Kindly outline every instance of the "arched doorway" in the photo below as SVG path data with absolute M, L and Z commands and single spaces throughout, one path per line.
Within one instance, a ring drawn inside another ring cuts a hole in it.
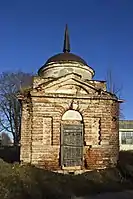
M 73 167 L 80 166 L 81 168 L 83 161 L 83 123 L 81 114 L 77 111 L 73 110 L 68 110 L 67 113 L 66 111 L 62 117 L 61 130 L 61 165 L 63 168 L 68 167 Z

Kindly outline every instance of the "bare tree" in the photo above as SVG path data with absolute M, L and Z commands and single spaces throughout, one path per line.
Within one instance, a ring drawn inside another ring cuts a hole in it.
M 9 132 L 12 134 L 14 142 L 14 145 L 17 145 L 19 143 L 20 137 L 21 117 L 21 105 L 17 98 L 18 93 L 19 93 L 22 88 L 28 87 L 32 85 L 32 75 L 28 73 L 19 72 L 15 73 L 7 72 L 6 73 L 2 73 L 0 76 L 0 131 L 4 131 Z
M 107 72 L 106 79 L 107 87 L 107 91 L 108 91 L 113 94 L 114 94 L 119 98 L 117 99 L 121 99 L 122 97 L 122 92 L 123 88 L 122 84 L 121 86 L 116 85 L 116 83 L 113 77 L 113 74 L 111 69 L 110 68 Z M 119 119 L 123 119 L 125 118 L 123 112 L 122 105 L 120 102 L 119 113 Z

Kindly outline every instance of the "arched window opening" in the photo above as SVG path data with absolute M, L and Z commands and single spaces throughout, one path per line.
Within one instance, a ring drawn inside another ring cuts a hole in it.
M 77 111 L 73 110 L 70 110 L 66 111 L 62 117 L 62 120 L 71 120 L 82 121 L 82 117 L 80 113 Z

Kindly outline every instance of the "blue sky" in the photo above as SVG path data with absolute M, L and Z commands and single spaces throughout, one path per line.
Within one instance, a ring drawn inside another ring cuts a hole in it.
M 0 72 L 7 71 L 14 71 L 21 70 L 25 72 L 31 72 L 36 73 L 43 63 L 51 56 L 62 51 L 64 28 L 66 23 L 68 23 L 71 43 L 71 51 L 85 59 L 87 62 L 96 72 L 95 79 L 104 80 L 109 69 L 112 69 L 113 78 L 115 83 L 118 88 L 122 86 L 123 88 L 121 92 L 122 98 L 126 101 L 123 105 L 123 111 L 126 119 L 133 119 L 133 88 L 132 90 L 133 82 L 133 0 L 53 0 L 0 0 Z

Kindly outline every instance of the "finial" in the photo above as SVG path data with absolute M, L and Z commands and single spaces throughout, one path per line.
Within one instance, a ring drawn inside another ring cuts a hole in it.
M 68 52 L 66 53 L 70 52 L 70 45 L 69 38 L 68 27 L 66 23 L 65 33 L 64 38 L 64 43 L 63 52 L 65 53 Z

